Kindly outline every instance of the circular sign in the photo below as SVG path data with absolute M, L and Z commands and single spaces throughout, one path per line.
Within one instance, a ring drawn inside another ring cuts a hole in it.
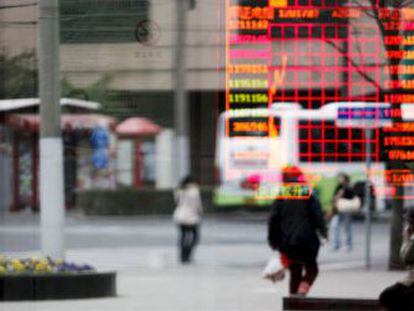
M 139 22 L 136 26 L 135 33 L 135 37 L 137 41 L 138 42 L 144 45 L 155 45 L 159 40 L 161 35 L 161 31 L 160 27 L 156 22 L 149 20 L 144 20 Z

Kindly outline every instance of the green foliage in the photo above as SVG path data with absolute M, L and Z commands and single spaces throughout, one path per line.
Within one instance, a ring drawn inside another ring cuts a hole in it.
M 14 56 L 9 56 L 5 54 L 0 54 L 0 99 L 25 98 L 29 98 L 38 97 L 38 83 L 37 60 L 34 52 L 27 52 Z M 93 101 L 101 103 L 104 111 L 111 107 L 113 103 L 114 96 L 110 97 L 108 91 L 111 78 L 110 74 L 105 74 L 96 82 L 85 88 L 78 88 L 71 83 L 65 76 L 62 80 L 61 89 L 61 96 L 76 98 Z
M 21 98 L 26 98 L 37 97 L 38 91 L 38 87 L 37 64 L 35 54 L 32 52 L 28 52 L 9 57 L 4 54 L 0 54 L 0 99 Z
M 76 207 L 81 210 L 87 215 L 171 215 L 175 207 L 174 195 L 172 190 L 162 190 L 151 188 L 134 189 L 132 188 L 120 188 L 115 190 L 94 190 L 82 191 L 77 193 Z M 233 205 L 219 206 L 213 203 L 213 189 L 209 187 L 202 187 L 201 190 L 204 212 L 208 214 L 239 212 L 259 212 L 268 211 L 268 207 L 240 205 Z
M 112 190 L 100 190 L 82 191 L 77 194 L 77 207 L 81 209 L 87 215 L 139 215 L 162 214 L 172 214 L 174 207 L 174 199 L 172 191 L 166 190 L 157 191 L 149 189 L 135 190 L 136 189 L 124 188 L 126 189 Z
M 76 98 L 98 102 L 102 104 L 102 109 L 105 111 L 113 105 L 113 97 L 109 96 L 109 85 L 112 79 L 109 74 L 105 74 L 98 80 L 94 83 L 83 89 L 75 86 L 65 77 L 62 79 L 61 90 L 62 97 L 67 97 Z

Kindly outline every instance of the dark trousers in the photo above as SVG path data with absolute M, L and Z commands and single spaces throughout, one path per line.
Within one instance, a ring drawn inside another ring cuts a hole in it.
M 295 262 L 289 262 L 290 280 L 290 294 L 298 294 L 299 287 L 302 282 L 306 282 L 310 286 L 313 284 L 319 272 L 317 264 L 315 260 L 314 262 L 305 263 Z
M 198 225 L 181 225 L 179 226 L 180 230 L 180 256 L 181 262 L 185 263 L 190 261 L 193 250 L 198 243 L 199 239 L 199 230 Z
M 410 287 L 404 285 L 400 283 L 396 283 L 396 284 L 385 289 L 381 294 L 379 298 L 380 304 L 385 310 L 390 311 L 401 311 L 410 310 L 410 311 L 414 310 L 414 285 L 408 286 Z

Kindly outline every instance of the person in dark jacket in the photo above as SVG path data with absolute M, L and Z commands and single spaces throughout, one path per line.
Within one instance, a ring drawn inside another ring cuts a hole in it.
M 269 219 L 268 226 L 268 242 L 271 248 L 278 251 L 288 258 L 288 267 L 290 274 L 290 295 L 301 295 L 305 296 L 314 282 L 318 274 L 318 269 L 317 258 L 320 246 L 320 236 L 327 239 L 327 230 L 325 221 L 319 201 L 312 193 L 309 197 L 297 198 L 290 198 L 284 197 L 275 199 Z M 283 170 L 282 176 L 283 182 L 283 187 L 295 185 L 301 185 L 304 187 L 308 187 L 304 179 L 303 173 L 297 167 L 290 167 Z

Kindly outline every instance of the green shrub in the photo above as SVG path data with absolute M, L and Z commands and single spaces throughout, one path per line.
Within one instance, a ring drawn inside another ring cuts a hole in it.
M 171 215 L 175 207 L 174 195 L 172 190 L 160 190 L 152 188 L 132 189 L 134 188 L 121 188 L 114 190 L 91 190 L 78 192 L 76 197 L 76 207 L 84 212 L 85 215 Z M 214 191 L 212 187 L 202 187 L 201 190 L 204 212 L 207 213 L 222 213 L 240 211 L 263 211 L 268 209 L 262 207 L 258 207 L 237 205 L 215 205 L 213 202 L 213 193 Z

